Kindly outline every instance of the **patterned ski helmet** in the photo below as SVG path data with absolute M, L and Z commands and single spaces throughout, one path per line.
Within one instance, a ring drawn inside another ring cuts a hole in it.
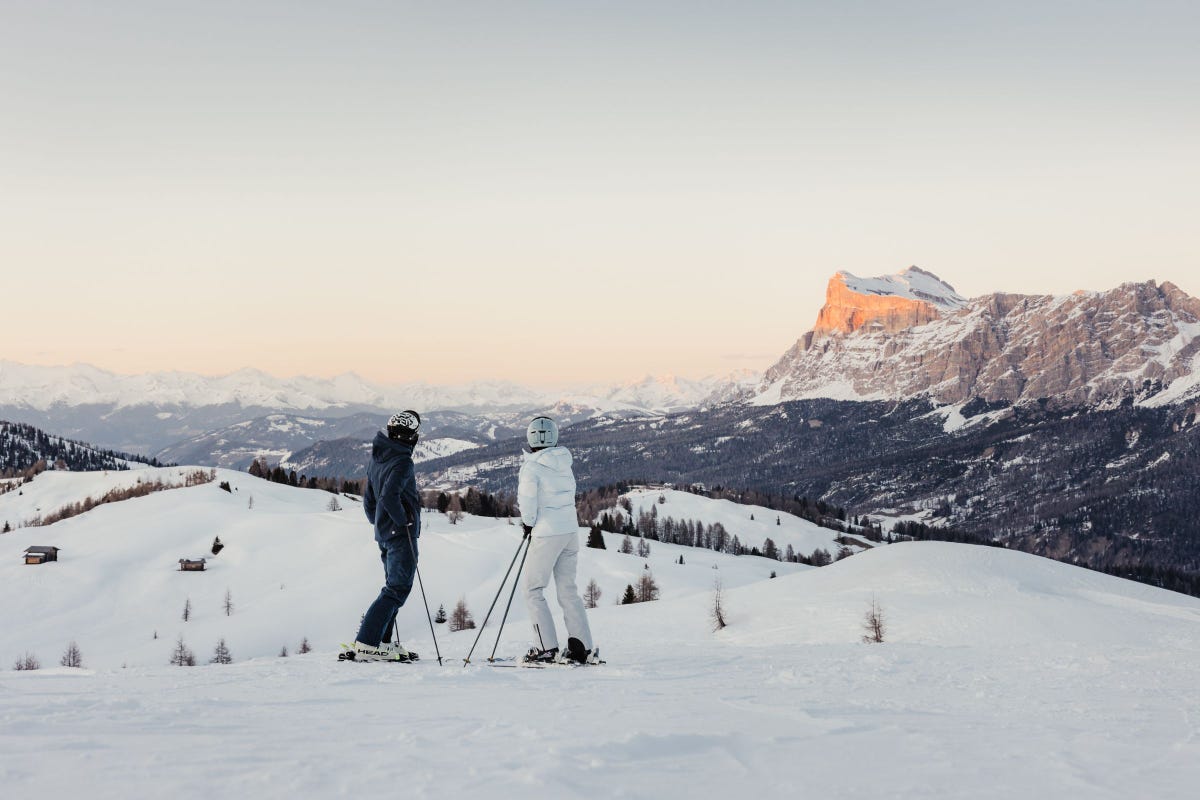
M 553 447 L 557 445 L 559 432 L 557 424 L 550 418 L 543 416 L 538 416 L 531 421 L 527 429 L 527 443 L 533 449 L 539 449 L 549 447 Z
M 404 441 L 415 441 L 420 424 L 420 416 L 416 411 L 406 410 L 391 416 L 387 424 L 387 433 L 389 438 Z

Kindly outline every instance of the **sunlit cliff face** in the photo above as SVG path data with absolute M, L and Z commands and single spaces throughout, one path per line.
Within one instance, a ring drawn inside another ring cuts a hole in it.
M 922 300 L 889 295 L 879 295 L 859 293 L 849 288 L 843 275 L 839 273 L 833 276 L 828 283 L 825 304 L 819 314 L 812 331 L 818 337 L 832 333 L 852 333 L 870 325 L 877 324 L 883 331 L 892 333 L 929 322 L 939 318 L 939 311 L 932 303 Z

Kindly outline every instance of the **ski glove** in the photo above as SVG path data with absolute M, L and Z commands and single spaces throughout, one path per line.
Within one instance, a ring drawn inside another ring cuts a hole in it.
M 530 538 L 533 528 L 532 526 L 526 524 L 522 524 L 523 529 L 525 538 Z

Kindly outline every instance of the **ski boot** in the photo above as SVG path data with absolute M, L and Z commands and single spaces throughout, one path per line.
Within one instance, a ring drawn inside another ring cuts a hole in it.
M 559 652 L 558 648 L 554 648 L 547 650 L 541 650 L 537 648 L 531 648 L 523 658 L 522 661 L 529 664 L 551 664 L 557 662 Z
M 418 660 L 418 654 L 407 650 L 398 643 L 382 643 L 377 646 L 367 645 L 356 641 L 353 648 L 346 654 L 349 660 L 364 662 L 380 661 L 385 662 L 408 662 Z
M 560 663 L 575 665 L 593 665 L 603 663 L 599 657 L 599 648 L 594 648 L 589 651 L 578 638 L 570 637 L 566 650 L 560 655 Z

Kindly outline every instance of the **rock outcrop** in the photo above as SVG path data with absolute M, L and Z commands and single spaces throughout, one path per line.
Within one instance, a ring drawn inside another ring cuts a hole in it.
M 910 267 L 896 275 L 864 280 L 841 270 L 827 284 L 826 300 L 812 331 L 815 337 L 836 333 L 850 334 L 869 327 L 892 333 L 930 322 L 959 307 L 965 302 L 951 287 L 930 273 L 915 267 Z

